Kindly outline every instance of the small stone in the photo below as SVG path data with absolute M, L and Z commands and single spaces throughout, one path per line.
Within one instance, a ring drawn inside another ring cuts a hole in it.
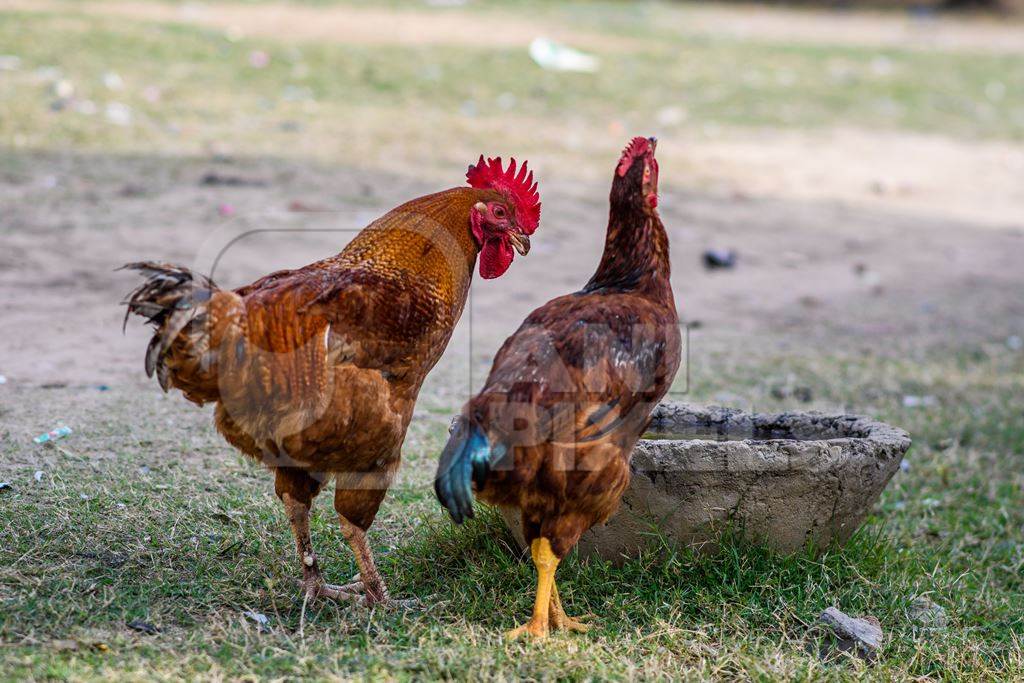
M 306 566 L 311 567 L 315 564 L 315 559 L 314 554 L 308 553 L 303 555 L 303 561 Z
M 825 610 L 819 617 L 819 622 L 829 627 L 838 640 L 837 646 L 840 651 L 852 651 L 863 658 L 873 659 L 883 642 L 883 634 L 880 624 L 876 618 L 869 616 L 861 618 L 851 617 L 833 606 Z
M 154 635 L 160 632 L 160 629 L 152 624 L 141 620 L 134 620 L 127 623 L 127 627 L 132 630 L 149 635 Z
M 945 609 L 926 596 L 919 596 L 914 598 L 907 610 L 907 615 L 910 620 L 919 626 L 926 628 L 941 629 L 946 627 L 948 622 Z

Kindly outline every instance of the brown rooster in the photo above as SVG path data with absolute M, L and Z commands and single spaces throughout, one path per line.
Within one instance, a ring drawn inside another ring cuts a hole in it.
M 525 256 L 539 221 L 540 204 L 536 183 L 524 162 L 517 174 L 515 160 L 504 170 L 500 159 L 481 158 L 466 174 L 470 187 L 454 188 L 409 201 L 370 224 L 339 254 L 296 270 L 279 271 L 234 291 L 219 289 L 213 282 L 182 267 L 149 262 L 127 264 L 147 278 L 127 299 L 128 312 L 146 317 L 156 328 L 144 361 L 147 375 L 156 374 L 163 389 L 178 388 L 194 404 L 216 403 L 215 425 L 227 441 L 247 455 L 262 461 L 275 473 L 275 487 L 293 529 L 303 570 L 302 588 L 307 596 L 355 599 L 363 595 L 369 605 L 389 598 L 365 537 L 400 463 L 400 451 L 423 379 L 442 355 L 463 310 L 478 253 L 482 278 L 495 278 L 504 273 L 513 259 L 513 249 Z M 310 503 L 332 475 L 336 483 L 334 505 L 361 572 L 358 580 L 344 586 L 326 585 L 309 537 Z
M 565 615 L 553 578 L 558 564 L 586 529 L 605 520 L 616 510 L 630 477 L 630 455 L 654 408 L 670 386 L 679 365 L 681 344 L 677 316 L 670 284 L 669 244 L 657 210 L 658 163 L 655 159 L 655 139 L 637 137 L 626 147 L 616 168 L 610 196 L 611 209 L 604 252 L 596 273 L 581 291 L 552 300 L 532 313 L 498 351 L 484 389 L 463 408 L 441 458 L 434 490 L 457 524 L 473 514 L 471 486 L 482 501 L 520 509 L 525 534 L 539 576 L 532 619 L 508 635 L 547 636 L 549 629 L 587 630 L 585 625 Z

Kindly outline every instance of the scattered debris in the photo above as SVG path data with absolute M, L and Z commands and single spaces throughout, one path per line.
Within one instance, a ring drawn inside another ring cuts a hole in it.
M 947 615 L 945 609 L 926 596 L 918 596 L 912 600 L 907 610 L 907 615 L 909 619 L 917 625 L 925 628 L 934 629 L 941 629 L 946 627 L 948 622 Z
M 155 635 L 160 632 L 160 629 L 154 625 L 141 620 L 134 620 L 127 623 L 127 627 L 132 630 L 143 633 L 147 635 Z
M 292 200 L 288 205 L 288 211 L 293 212 L 321 212 L 328 211 L 329 209 L 304 202 L 300 200 Z
M 819 622 L 829 628 L 837 640 L 833 645 L 836 652 L 850 652 L 872 661 L 883 643 L 883 632 L 877 618 L 870 616 L 859 618 L 850 617 L 834 606 L 825 610 L 819 617 Z M 821 654 L 825 656 L 833 653 L 825 649 Z
M 806 308 L 815 308 L 820 307 L 823 303 L 821 299 L 812 295 L 805 295 L 798 298 L 798 303 L 802 306 Z
M 877 295 L 881 294 L 884 290 L 881 274 L 876 271 L 872 270 L 864 263 L 856 263 L 853 268 L 854 272 L 864 285 L 872 294 Z
M 245 617 L 255 622 L 258 626 L 260 633 L 267 633 L 270 631 L 269 624 L 269 620 L 266 615 L 250 610 L 248 610 L 243 613 Z
M 791 397 L 803 403 L 810 403 L 813 399 L 813 390 L 809 387 L 803 386 L 774 385 L 770 391 L 772 397 L 781 400 Z
M 61 426 L 50 431 L 50 432 L 37 436 L 32 440 L 37 444 L 41 444 L 60 439 L 72 434 L 72 429 L 66 426 Z
M 932 395 L 916 396 L 918 395 L 905 395 L 902 399 L 902 405 L 907 408 L 928 407 L 933 407 L 937 405 L 938 401 L 936 397 Z
M 266 68 L 270 63 L 271 59 L 269 54 L 265 51 L 261 50 L 252 50 L 249 54 L 248 60 L 251 67 L 258 69 Z
M 44 471 L 40 470 L 36 470 L 34 474 L 34 478 L 36 482 L 41 482 L 42 478 L 44 475 Z
M 12 484 L 9 482 L 0 482 L 0 491 L 8 490 L 13 488 Z
M 709 270 L 720 269 L 731 269 L 735 267 L 738 258 L 737 254 L 734 250 L 716 249 L 708 249 L 703 252 L 702 257 L 704 267 Z
M 107 120 L 114 125 L 123 126 L 127 126 L 132 123 L 133 113 L 130 107 L 120 102 L 108 102 L 105 108 L 105 115 Z
M 144 185 L 136 183 L 128 183 L 121 187 L 118 193 L 119 196 L 128 198 L 141 197 L 145 196 L 147 193 L 146 187 Z
M 538 65 L 547 70 L 588 73 L 597 72 L 600 63 L 597 57 L 585 53 L 543 37 L 536 37 L 529 46 L 529 55 Z
M 208 172 L 202 176 L 199 182 L 199 186 L 214 187 L 220 186 L 227 187 L 264 187 L 268 185 L 268 181 L 257 178 L 251 178 L 235 175 L 222 174 L 215 172 Z
M 53 94 L 60 99 L 64 100 L 69 99 L 74 95 L 75 89 L 73 83 L 67 79 L 60 79 L 55 82 L 53 86 Z
M 118 73 L 110 71 L 112 72 L 107 72 L 103 75 L 102 80 L 105 87 L 110 90 L 117 91 L 124 89 L 124 81 Z

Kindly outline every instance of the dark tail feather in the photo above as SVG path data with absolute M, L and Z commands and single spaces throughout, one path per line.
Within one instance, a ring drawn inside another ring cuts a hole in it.
M 194 321 L 204 323 L 206 312 L 204 305 L 218 288 L 212 281 L 183 267 L 170 264 L 154 262 L 135 262 L 127 264 L 121 268 L 139 271 L 146 279 L 140 286 L 130 293 L 123 303 L 127 306 L 124 325 L 132 312 L 145 318 L 157 328 L 146 352 L 145 365 L 147 376 L 157 375 L 162 388 L 166 391 L 169 385 L 169 378 L 163 360 L 169 348 L 184 328 Z
M 491 466 L 493 451 L 486 436 L 480 427 L 469 423 L 464 417 L 460 417 L 455 422 L 448 441 L 441 455 L 435 485 L 435 492 L 439 501 L 449 512 L 455 523 L 460 524 L 467 518 L 473 518 L 472 488 L 471 482 L 475 482 L 478 489 L 483 487 Z

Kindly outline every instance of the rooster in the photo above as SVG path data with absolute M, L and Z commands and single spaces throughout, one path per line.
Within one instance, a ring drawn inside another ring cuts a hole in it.
M 126 264 L 147 278 L 125 301 L 129 312 L 145 317 L 156 329 L 144 358 L 147 376 L 155 373 L 163 390 L 178 389 L 194 404 L 216 403 L 215 426 L 230 444 L 269 467 L 296 540 L 305 596 L 381 603 L 389 600 L 386 585 L 375 565 L 366 535 L 399 466 L 401 448 L 422 382 L 442 354 L 463 311 L 477 258 L 482 278 L 502 276 L 517 253 L 526 255 L 541 212 L 537 185 L 526 165 L 481 157 L 467 172 L 468 187 L 457 187 L 408 201 L 368 225 L 337 255 L 295 270 L 279 271 L 233 291 L 219 288 L 209 279 L 180 266 L 150 262 Z M 310 537 L 309 519 L 312 500 L 333 476 L 335 483 L 334 503 L 344 536 L 353 551 L 360 571 L 356 580 L 341 587 L 325 583 Z
M 482 501 L 520 509 L 524 531 L 538 575 L 535 603 L 530 621 L 507 635 L 545 637 L 551 628 L 585 632 L 586 625 L 565 615 L 554 579 L 556 568 L 584 531 L 606 520 L 617 508 L 630 478 L 630 454 L 650 419 L 650 413 L 669 388 L 679 366 L 681 342 L 671 285 L 668 240 L 657 210 L 658 168 L 654 138 L 637 137 L 626 147 L 616 167 L 610 195 L 610 215 L 603 256 L 595 274 L 581 291 L 554 299 L 531 313 L 497 353 L 486 384 L 454 421 L 449 440 L 441 456 L 434 490 L 457 524 L 473 516 L 472 489 Z

